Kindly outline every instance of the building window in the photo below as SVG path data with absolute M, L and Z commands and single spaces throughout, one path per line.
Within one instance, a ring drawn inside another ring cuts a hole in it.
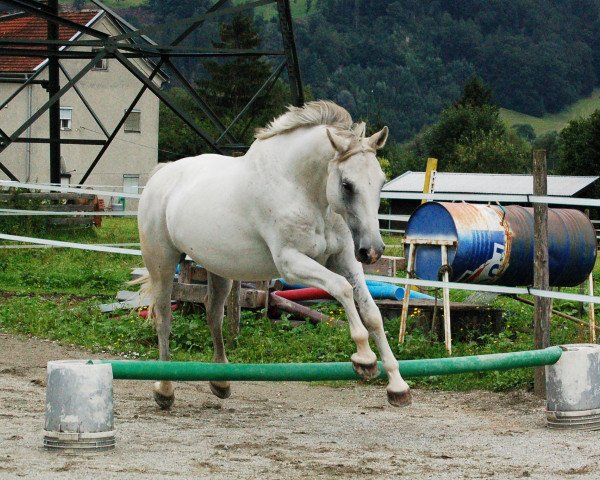
M 138 110 L 132 110 L 125 121 L 124 126 L 124 132 L 141 132 L 141 112 Z
M 123 192 L 128 193 L 139 194 L 139 175 L 129 174 L 123 174 Z
M 107 58 L 103 58 L 98 61 L 98 62 L 94 64 L 93 69 L 94 70 L 108 70 L 108 60 Z M 92 53 L 96 53 L 101 50 L 99 49 L 92 49 Z
M 71 130 L 72 126 L 72 108 L 70 107 L 61 107 L 60 110 L 60 129 L 63 130 Z

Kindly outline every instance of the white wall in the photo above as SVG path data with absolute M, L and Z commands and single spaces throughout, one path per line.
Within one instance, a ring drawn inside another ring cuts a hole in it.
M 146 183 L 149 173 L 158 161 L 158 139 L 159 101 L 148 89 L 135 107 L 141 111 L 141 133 L 124 132 L 122 128 L 86 182 L 91 185 L 123 185 L 123 174 L 140 175 L 140 186 Z M 110 134 L 114 129 L 127 108 L 142 87 L 141 83 L 114 59 L 108 59 L 108 70 L 91 70 L 76 84 Z M 22 181 L 49 182 L 49 144 L 13 144 L 0 154 L 0 160 Z M 29 116 L 29 97 L 31 94 L 31 111 L 36 112 L 48 99 L 48 94 L 39 84 L 27 88 L 0 112 L 0 127 L 10 136 Z M 71 89 L 60 100 L 61 107 L 72 107 L 72 130 L 61 132 L 61 137 L 67 139 L 105 139 L 102 131 L 78 96 L 75 90 Z M 71 184 L 77 184 L 83 176 L 102 146 L 93 145 L 61 145 L 61 154 L 66 170 L 71 173 Z M 48 138 L 48 113 L 44 113 L 31 127 L 31 137 Z M 72 78 L 89 60 L 61 60 Z M 111 34 L 120 33 L 108 18 L 102 17 L 93 27 Z M 0 84 L 0 101 L 4 101 L 20 85 Z M 135 58 L 134 63 L 149 75 L 151 71 L 150 66 Z M 38 79 L 47 79 L 48 70 L 45 66 Z M 61 85 L 65 85 L 68 80 L 61 72 Z M 0 172 L 0 178 L 6 179 L 5 173 Z M 85 35 L 79 39 L 92 39 Z M 26 131 L 20 137 L 28 136 Z

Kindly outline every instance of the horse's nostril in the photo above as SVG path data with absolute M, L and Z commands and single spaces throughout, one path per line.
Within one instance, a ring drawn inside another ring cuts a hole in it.
M 368 257 L 368 249 L 364 248 L 360 248 L 358 252 L 360 258 L 363 259 L 367 259 Z

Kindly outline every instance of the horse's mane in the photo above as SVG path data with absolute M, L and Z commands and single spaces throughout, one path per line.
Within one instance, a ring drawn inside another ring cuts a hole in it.
M 320 100 L 308 102 L 302 107 L 289 106 L 288 111 L 270 122 L 267 126 L 256 130 L 255 137 L 260 140 L 265 139 L 281 134 L 289 132 L 297 128 L 321 125 L 328 125 L 335 127 L 343 132 L 352 130 L 354 126 L 351 116 L 348 111 L 333 102 L 329 101 Z M 352 133 L 356 135 L 356 130 Z

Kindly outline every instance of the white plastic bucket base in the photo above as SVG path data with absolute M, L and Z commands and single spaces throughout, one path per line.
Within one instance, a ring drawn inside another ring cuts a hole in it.
M 547 424 L 548 428 L 557 429 L 588 430 L 600 430 L 600 410 L 577 411 L 564 412 L 556 411 L 546 411 Z
M 86 433 L 54 432 L 44 431 L 43 446 L 49 450 L 55 450 L 63 452 L 69 452 L 78 453 L 84 451 L 103 451 L 115 448 L 115 431 L 102 432 L 98 433 Z

